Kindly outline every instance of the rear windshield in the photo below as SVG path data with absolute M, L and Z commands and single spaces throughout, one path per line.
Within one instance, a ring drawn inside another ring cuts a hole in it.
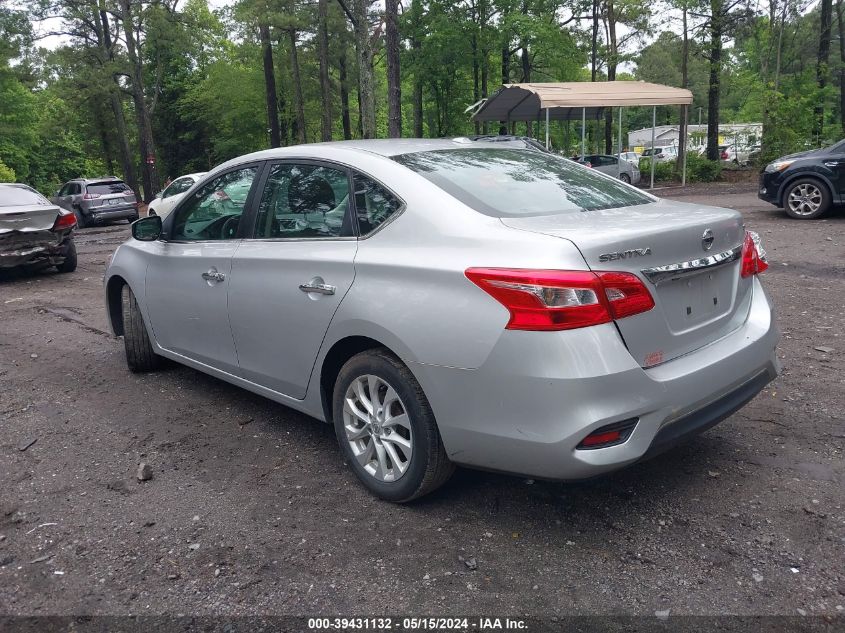
M 650 197 L 613 179 L 589 170 L 561 157 L 529 150 L 498 148 L 426 151 L 395 156 L 394 160 L 418 173 L 454 197 L 479 212 L 496 217 L 513 217 L 558 214 L 620 207 L 653 202 Z
M 129 187 L 122 181 L 111 181 L 107 182 L 91 183 L 86 186 L 87 193 L 103 195 L 123 193 L 124 192 L 129 191 Z
M 26 187 L 14 186 L 4 186 L 0 188 L 0 207 L 27 205 L 48 205 L 51 203 L 40 194 Z

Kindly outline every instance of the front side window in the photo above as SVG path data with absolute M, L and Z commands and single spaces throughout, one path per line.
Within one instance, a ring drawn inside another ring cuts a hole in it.
M 426 151 L 395 156 L 393 159 L 418 173 L 460 201 L 481 213 L 497 217 L 515 217 L 572 213 L 645 204 L 654 201 L 651 197 L 624 185 L 615 179 L 588 170 L 563 158 L 549 154 L 531 151 L 491 148 L 478 149 Z
M 370 178 L 357 172 L 354 176 L 355 196 L 355 203 L 360 235 L 365 236 L 376 229 L 400 209 L 402 205 L 401 201 L 379 184 Z
M 352 232 L 348 214 L 349 188 L 347 171 L 320 165 L 281 163 L 272 166 L 260 199 L 255 234 L 256 238 L 272 239 L 289 238 L 303 239 L 351 236 Z
M 258 167 L 250 166 L 227 172 L 215 178 L 199 189 L 178 207 L 174 221 L 172 239 L 177 240 L 221 240 L 234 239 L 237 235 L 238 228 L 250 189 L 258 172 Z

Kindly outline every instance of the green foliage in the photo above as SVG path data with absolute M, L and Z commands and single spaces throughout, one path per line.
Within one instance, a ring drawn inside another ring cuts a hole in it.
M 712 161 L 701 155 L 696 152 L 687 152 L 687 182 L 693 183 L 698 182 L 714 182 L 720 179 L 722 169 L 722 165 L 720 161 Z
M 7 166 L 0 159 L 0 182 L 15 182 L 15 174 L 14 170 Z

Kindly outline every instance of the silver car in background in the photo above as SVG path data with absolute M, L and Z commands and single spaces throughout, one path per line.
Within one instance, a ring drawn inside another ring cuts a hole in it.
M 125 219 L 131 223 L 139 217 L 135 193 L 126 183 L 114 176 L 104 176 L 104 177 L 88 179 L 84 178 L 73 179 L 64 184 L 50 201 L 73 213 L 76 217 L 79 229 L 109 221 Z
M 591 168 L 619 179 L 626 183 L 635 185 L 639 183 L 641 179 L 641 174 L 637 165 L 624 159 L 620 161 L 618 157 L 610 155 L 595 154 L 584 156 L 582 163 L 587 162 Z
M 154 370 L 165 356 L 333 424 L 344 457 L 360 481 L 377 496 L 400 503 L 424 495 L 445 482 L 455 464 L 557 480 L 588 478 L 642 460 L 714 425 L 751 400 L 778 372 L 775 348 L 778 337 L 771 306 L 758 276 L 767 266 L 758 238 L 746 230 L 737 211 L 661 200 L 555 155 L 492 143 L 443 140 L 374 140 L 294 146 L 247 155 L 219 166 L 193 187 L 165 221 L 153 216 L 132 224 L 133 238 L 116 250 L 105 275 L 105 298 L 113 332 L 124 337 L 128 366 L 134 371 Z

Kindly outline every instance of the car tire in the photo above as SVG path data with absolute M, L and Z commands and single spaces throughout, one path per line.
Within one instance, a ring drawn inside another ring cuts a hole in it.
M 147 218 L 148 217 L 156 216 L 157 215 L 154 209 L 149 209 L 147 214 Z
M 619 179 L 623 182 L 627 184 L 631 184 L 631 177 L 626 173 L 621 173 L 619 177 Z
M 343 365 L 334 386 L 332 404 L 334 426 L 342 454 L 362 484 L 377 497 L 395 503 L 405 503 L 430 493 L 445 483 L 454 471 L 454 466 L 449 460 L 442 442 L 433 413 L 423 390 L 410 371 L 400 360 L 386 350 L 372 349 L 354 356 Z M 351 395 L 363 416 L 354 414 L 352 405 L 347 407 L 347 395 Z M 378 394 L 374 403 L 369 400 L 373 385 Z M 404 471 L 401 467 L 402 459 L 406 459 Z M 390 389 L 397 397 L 391 400 Z M 365 400 L 372 406 L 366 407 Z
M 121 292 L 124 336 L 124 344 L 127 364 L 131 372 L 137 373 L 152 371 L 160 368 L 162 359 L 155 353 L 134 294 L 128 285 L 124 285 Z
M 66 246 L 63 263 L 57 265 L 56 267 L 59 273 L 70 273 L 76 270 L 78 261 L 77 252 L 74 241 L 71 239 Z
M 140 216 L 137 214 L 128 218 L 127 219 L 127 223 L 131 225 L 134 222 L 138 220 Z
M 783 195 L 783 206 L 789 216 L 795 219 L 807 220 L 822 217 L 830 210 L 832 203 L 831 194 L 827 186 L 819 180 L 814 178 L 801 178 L 789 184 Z
M 77 227 L 81 229 L 82 228 L 87 228 L 90 224 L 82 212 L 77 207 L 73 211 L 76 217 L 77 221 Z

